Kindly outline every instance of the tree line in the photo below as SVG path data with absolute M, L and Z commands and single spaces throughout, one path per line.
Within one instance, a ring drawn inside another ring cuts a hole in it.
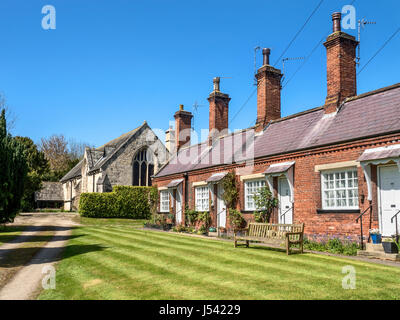
M 0 118 L 0 223 L 12 222 L 19 211 L 31 211 L 34 207 L 34 198 L 35 192 L 41 189 L 43 181 L 58 181 L 78 163 L 83 156 L 85 148 L 89 144 L 76 141 L 72 139 L 68 140 L 62 135 L 53 135 L 48 138 L 42 138 L 38 144 L 28 137 L 12 136 L 9 130 L 9 125 L 6 118 L 11 118 L 13 124 L 15 118 L 11 117 L 5 104 L 5 100 L 0 93 L 0 109 L 1 113 Z

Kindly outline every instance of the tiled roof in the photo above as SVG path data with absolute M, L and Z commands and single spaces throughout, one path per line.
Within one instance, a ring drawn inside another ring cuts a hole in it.
M 183 181 L 183 179 L 175 179 L 177 180 L 172 180 L 167 186 L 168 188 L 172 188 L 176 187 L 182 183 Z
M 229 172 L 223 172 L 219 173 L 216 173 L 211 176 L 211 177 L 206 180 L 206 182 L 218 182 L 222 180 L 228 173 Z
M 325 115 L 323 107 L 314 109 L 291 116 L 272 121 L 261 134 L 254 134 L 254 144 L 247 143 L 247 147 L 237 141 L 244 141 L 246 136 L 252 140 L 252 127 L 239 133 L 231 134 L 220 139 L 210 147 L 205 143 L 192 146 L 181 150 L 176 157 L 172 158 L 169 163 L 162 168 L 155 177 L 159 177 L 229 163 L 232 156 L 236 154 L 235 162 L 239 162 L 238 157 L 246 148 L 249 157 L 254 151 L 254 158 L 267 157 L 327 145 L 331 145 L 347 141 L 353 140 L 396 132 L 400 132 L 400 83 L 395 85 L 357 96 L 346 100 L 337 113 Z M 202 158 L 198 156 L 194 150 L 203 152 Z M 232 138 L 238 136 L 242 137 L 240 139 Z M 214 161 L 204 161 L 210 159 Z
M 58 182 L 44 182 L 43 181 L 41 190 L 35 192 L 35 201 L 62 201 L 64 200 L 63 195 L 63 191 L 62 184 Z
M 69 180 L 76 178 L 81 177 L 81 171 L 83 162 L 83 158 L 79 163 L 68 172 L 68 173 L 59 181 L 63 183 Z
M 129 132 L 124 134 L 117 138 L 112 140 L 100 147 L 95 149 L 87 149 L 88 157 L 88 162 L 89 172 L 95 171 L 99 169 L 110 160 L 115 153 L 134 135 L 144 126 L 148 124 L 145 121 L 142 125 Z M 59 182 L 64 182 L 81 176 L 81 172 L 83 160 L 81 160 L 78 164 L 65 175 Z
M 270 165 L 264 173 L 266 174 L 270 174 L 279 173 L 285 172 L 293 166 L 295 162 L 293 161 L 291 162 L 279 163 Z
M 400 157 L 400 144 L 397 144 L 388 146 L 369 149 L 365 150 L 362 155 L 358 158 L 358 161 L 365 161 L 376 160 L 381 159 L 396 158 Z
M 148 124 L 145 121 L 142 125 L 129 132 L 124 134 L 117 138 L 96 149 L 91 151 L 95 159 L 93 163 L 89 168 L 89 172 L 95 171 L 101 168 L 104 164 L 108 162 L 117 151 L 133 136 L 144 126 Z

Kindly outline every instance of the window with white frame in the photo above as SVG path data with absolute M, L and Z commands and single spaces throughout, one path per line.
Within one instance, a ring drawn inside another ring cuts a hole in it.
M 170 204 L 169 195 L 169 191 L 167 190 L 162 190 L 164 191 L 160 191 L 160 211 L 163 212 L 169 212 L 169 202 Z
M 351 169 L 342 169 L 334 171 L 321 172 L 322 205 L 323 209 L 359 209 L 358 196 L 358 179 L 356 167 Z
M 201 187 L 196 187 L 195 190 L 195 196 L 196 210 L 199 211 L 209 211 L 209 190 L 208 186 L 203 186 Z
M 245 194 L 245 210 L 248 211 L 256 210 L 256 208 L 254 200 L 254 194 L 257 194 L 261 189 L 262 188 L 266 186 L 266 181 L 265 179 L 261 179 L 259 180 L 255 180 L 245 181 L 244 186 L 246 187 L 244 188 Z

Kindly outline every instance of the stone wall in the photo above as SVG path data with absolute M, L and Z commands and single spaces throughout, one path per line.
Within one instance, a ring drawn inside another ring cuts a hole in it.
M 133 160 L 137 152 L 146 146 L 150 148 L 154 156 L 154 172 L 156 173 L 165 161 L 167 153 L 162 143 L 148 126 L 143 129 L 130 139 L 131 140 L 115 154 L 105 167 L 103 173 L 107 175 L 112 186 L 119 185 L 132 185 L 133 181 Z

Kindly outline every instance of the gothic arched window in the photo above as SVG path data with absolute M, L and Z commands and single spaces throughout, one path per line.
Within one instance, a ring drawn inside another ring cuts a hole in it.
M 151 186 L 151 177 L 154 172 L 154 167 L 152 155 L 149 149 L 146 148 L 139 151 L 136 155 L 133 161 L 133 186 Z

